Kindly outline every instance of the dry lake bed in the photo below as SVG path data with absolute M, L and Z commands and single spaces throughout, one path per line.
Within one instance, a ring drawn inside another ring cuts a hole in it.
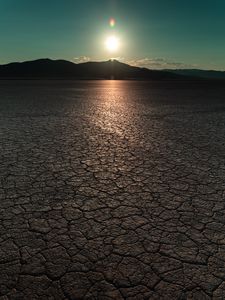
M 0 299 L 30 299 L 100 299 L 105 300 L 116 299 L 225 299 L 225 84 L 217 82 L 163 82 L 107 81 L 12 81 L 1 80 L 0 85 Z

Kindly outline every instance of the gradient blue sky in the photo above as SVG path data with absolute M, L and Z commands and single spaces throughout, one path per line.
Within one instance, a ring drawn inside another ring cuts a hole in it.
M 104 42 L 107 36 L 113 32 L 121 39 L 121 48 L 114 56 L 125 62 L 155 68 L 170 68 L 195 67 L 209 69 L 218 69 L 225 70 L 225 0 L 86 0 L 0 0 L 0 64 L 15 61 L 21 61 L 39 58 L 61 58 L 77 62 L 88 60 L 107 60 L 113 55 L 108 53 L 104 46 Z M 115 17 L 117 26 L 112 30 L 108 24 L 109 17 Z

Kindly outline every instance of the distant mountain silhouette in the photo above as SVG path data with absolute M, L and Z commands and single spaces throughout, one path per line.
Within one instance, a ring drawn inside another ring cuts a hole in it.
M 165 71 L 169 71 L 175 74 L 188 76 L 204 78 L 209 79 L 225 79 L 225 71 L 206 70 L 195 69 L 179 69 L 175 70 L 167 70 Z
M 4 65 L 0 65 L 0 78 L 40 78 L 83 79 L 123 79 L 168 80 L 177 80 L 188 79 L 192 79 L 199 76 L 195 73 L 181 72 L 181 70 L 153 70 L 131 66 L 120 62 L 116 60 L 111 60 L 103 62 L 89 62 L 77 64 L 64 60 L 39 59 L 39 60 L 30 61 L 19 63 L 17 62 Z
M 0 65 L 0 78 L 63 78 L 86 79 L 112 79 L 110 78 L 119 79 L 152 79 L 156 80 L 165 79 L 179 79 L 184 76 L 179 75 L 166 71 L 158 71 L 142 68 L 130 66 L 126 64 L 120 62 L 116 60 L 111 60 L 103 62 L 91 62 L 76 64 L 68 61 L 62 60 L 40 59 L 34 61 L 30 61 L 19 63 L 17 62 L 4 65 Z

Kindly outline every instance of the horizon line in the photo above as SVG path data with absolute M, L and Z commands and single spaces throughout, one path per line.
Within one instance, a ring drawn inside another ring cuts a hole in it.
M 75 65 L 85 64 L 90 63 L 102 63 L 111 61 L 113 62 L 114 61 L 118 62 L 122 64 L 128 65 L 132 67 L 134 67 L 151 70 L 154 71 L 167 71 L 186 70 L 195 70 L 209 72 L 225 72 L 225 70 L 219 69 L 221 70 L 214 69 L 194 68 L 163 68 L 159 69 L 155 68 L 151 68 L 146 66 L 145 67 L 143 66 L 133 65 L 125 62 L 121 62 L 121 61 L 115 58 L 110 58 L 107 60 L 91 60 L 82 62 L 82 61 L 77 63 L 71 60 L 69 60 L 61 58 L 51 58 L 47 57 L 45 58 L 38 58 L 19 61 L 14 61 L 6 63 L 0 63 L 0 66 L 4 66 L 16 63 L 24 63 L 38 61 L 46 60 L 53 61 L 64 61 L 69 62 Z

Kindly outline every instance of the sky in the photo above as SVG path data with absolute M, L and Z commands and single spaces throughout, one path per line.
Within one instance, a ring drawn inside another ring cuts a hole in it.
M 66 59 L 77 63 L 87 61 L 101 61 L 116 58 L 121 61 L 129 64 L 157 69 L 170 68 L 193 68 L 225 70 L 225 0 L 84 0 L 80 1 L 76 0 L 0 0 L 0 64 L 16 61 L 23 61 L 41 58 Z M 105 46 L 106 39 L 112 35 L 119 39 L 119 49 L 114 53 L 109 52 Z M 112 29 L 109 24 L 110 17 L 115 19 L 115 25 Z

